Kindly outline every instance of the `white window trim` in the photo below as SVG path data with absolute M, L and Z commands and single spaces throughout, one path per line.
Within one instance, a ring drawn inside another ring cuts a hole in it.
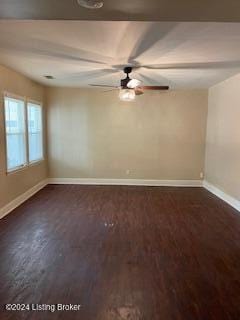
M 32 99 L 28 99 L 27 97 L 26 102 L 26 115 L 27 119 L 26 123 L 27 127 L 27 154 L 28 166 L 32 166 L 37 164 L 45 160 L 45 152 L 44 135 L 44 118 L 43 107 L 43 103 Z M 41 108 L 42 129 L 42 148 L 43 154 L 42 158 L 36 160 L 30 161 L 29 160 L 29 146 L 28 129 L 28 104 L 30 103 L 35 104 L 40 106 Z
M 45 127 L 43 113 L 43 103 L 32 99 L 27 98 L 26 96 L 22 96 L 8 92 L 9 91 L 3 91 L 2 99 L 3 99 L 2 103 L 3 107 L 3 126 L 5 138 L 4 140 L 5 164 L 5 169 L 6 175 L 10 175 L 24 170 L 30 167 L 38 164 L 44 161 L 45 161 L 45 150 L 44 129 Z M 25 132 L 25 149 L 26 163 L 23 165 L 16 167 L 12 169 L 8 169 L 7 162 L 7 135 L 5 119 L 5 97 L 20 100 L 24 102 L 24 110 Z M 29 160 L 28 129 L 28 118 L 27 114 L 28 108 L 27 110 L 28 103 L 32 103 L 41 106 L 42 124 L 42 140 L 43 156 L 41 159 L 35 160 L 30 162 Z
M 7 132 L 6 127 L 5 108 L 5 98 L 7 98 L 19 100 L 23 102 L 24 106 L 24 122 L 26 125 L 26 121 L 25 104 L 26 98 L 23 96 L 18 95 L 10 93 L 5 91 L 3 94 L 3 117 L 4 125 L 3 123 L 4 129 L 4 133 L 5 137 L 4 141 L 5 161 L 5 168 L 6 174 L 10 174 L 23 170 L 28 166 L 27 147 L 27 136 L 26 127 L 25 130 L 25 158 L 26 162 L 22 165 L 9 169 L 8 168 L 7 161 L 8 163 L 7 154 Z
M 11 93 L 8 91 L 3 91 L 3 97 L 9 97 L 7 98 L 17 99 L 21 100 L 25 102 L 26 98 L 26 96 L 22 96 L 17 94 Z

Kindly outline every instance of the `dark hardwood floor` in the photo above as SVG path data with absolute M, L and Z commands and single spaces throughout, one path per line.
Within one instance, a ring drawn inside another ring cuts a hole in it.
M 0 299 L 1 305 L 0 320 L 27 319 L 140 320 L 240 320 L 240 217 L 239 213 L 217 198 L 201 188 L 178 188 L 99 186 L 63 186 L 49 185 L 6 217 L 0 221 Z M 81 304 L 80 310 L 69 312 L 5 311 L 4 304 Z

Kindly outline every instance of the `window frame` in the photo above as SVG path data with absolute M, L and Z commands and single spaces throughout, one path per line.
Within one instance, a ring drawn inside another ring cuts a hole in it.
M 26 123 L 27 129 L 27 154 L 28 166 L 31 166 L 39 163 L 45 160 L 45 156 L 44 139 L 44 121 L 43 106 L 42 102 L 40 102 L 36 100 L 30 99 L 26 99 L 26 115 L 27 119 Z M 29 140 L 28 123 L 28 104 L 34 104 L 41 107 L 41 114 L 42 130 L 41 134 L 42 138 L 42 158 L 36 160 L 30 161 L 29 158 Z
M 45 161 L 45 147 L 44 128 L 45 128 L 44 124 L 44 120 L 43 103 L 39 101 L 28 98 L 26 96 L 22 96 L 8 92 L 9 91 L 5 91 L 4 90 L 2 99 L 3 111 L 3 126 L 5 138 L 3 143 L 4 147 L 5 157 L 5 171 L 6 175 L 10 175 L 15 173 L 21 171 Z M 5 98 L 10 98 L 23 101 L 24 107 L 24 120 L 25 136 L 24 134 L 25 140 L 25 155 L 26 163 L 23 165 L 9 169 L 8 170 L 7 136 L 6 124 L 5 109 Z M 37 105 L 41 107 L 42 130 L 42 146 L 43 154 L 42 158 L 37 160 L 31 161 L 29 161 L 29 147 L 28 126 L 28 103 L 36 104 Z
M 3 97 L 3 119 L 4 125 L 3 123 L 5 139 L 4 140 L 5 160 L 5 170 L 7 174 L 10 174 L 19 171 L 24 170 L 28 165 L 27 146 L 27 141 L 26 122 L 25 102 L 25 97 L 7 92 L 4 92 Z M 23 102 L 24 108 L 24 145 L 25 151 L 24 149 L 25 158 L 25 162 L 23 165 L 17 166 L 11 169 L 8 169 L 8 158 L 7 139 L 6 119 L 5 101 L 5 98 L 14 99 Z

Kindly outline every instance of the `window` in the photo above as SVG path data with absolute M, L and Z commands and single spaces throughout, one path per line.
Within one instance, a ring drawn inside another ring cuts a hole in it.
M 22 167 L 27 164 L 26 149 L 26 143 L 25 120 L 25 110 L 24 101 L 20 99 L 11 98 L 7 96 L 4 97 L 5 117 L 6 138 L 7 158 L 7 172 L 12 171 L 18 168 Z
M 28 123 L 28 145 L 29 151 L 28 149 L 29 160 L 30 164 L 32 162 L 38 161 L 43 159 L 43 138 L 42 117 L 42 109 L 41 105 L 29 102 L 27 105 Z
M 28 102 L 24 99 L 7 94 L 4 97 L 5 132 L 6 134 L 6 154 L 7 172 L 11 172 L 26 166 L 29 164 L 43 160 L 43 132 L 42 107 L 40 103 Z

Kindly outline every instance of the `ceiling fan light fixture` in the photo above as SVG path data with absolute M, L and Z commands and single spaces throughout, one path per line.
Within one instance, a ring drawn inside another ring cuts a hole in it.
M 132 79 L 128 82 L 127 87 L 133 89 L 141 85 L 141 81 L 136 79 Z
M 96 0 L 77 0 L 78 4 L 83 7 L 89 9 L 99 9 L 103 7 L 104 3 L 102 1 Z
M 120 89 L 119 96 L 120 100 L 126 102 L 130 102 L 135 100 L 135 91 L 132 89 Z

